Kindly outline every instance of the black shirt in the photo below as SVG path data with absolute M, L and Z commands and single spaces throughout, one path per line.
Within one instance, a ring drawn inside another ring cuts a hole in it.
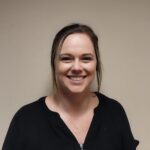
M 84 143 L 82 147 L 80 146 L 75 137 L 60 117 L 59 114 L 48 109 L 45 103 L 45 96 L 36 101 L 32 103 L 22 107 L 15 115 L 11 123 L 4 142 L 2 150 L 82 150 L 136 150 L 136 146 L 138 145 L 138 141 L 134 139 L 130 128 L 129 123 L 124 110 L 120 103 L 115 100 L 109 98 L 97 92 L 96 94 L 100 101 L 99 105 L 94 109 L 94 115 L 88 132 Z

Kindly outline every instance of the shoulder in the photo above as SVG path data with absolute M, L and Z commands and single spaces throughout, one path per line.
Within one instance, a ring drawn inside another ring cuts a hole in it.
M 128 119 L 125 111 L 123 107 L 120 102 L 119 102 L 116 100 L 106 96 L 106 95 L 99 93 L 97 93 L 97 95 L 100 101 L 101 105 L 99 105 L 99 109 L 98 109 L 101 114 L 103 114 L 102 117 L 106 122 L 107 119 L 107 121 L 112 123 L 110 124 L 115 124 L 115 126 L 118 126 L 118 122 L 119 122 L 119 126 L 125 126 L 123 125 L 128 126 Z M 119 128 L 121 127 L 117 127 Z
M 114 114 L 121 115 L 125 115 L 125 111 L 121 103 L 117 100 L 109 97 L 101 93 L 97 92 L 96 93 L 96 94 L 99 100 L 101 105 L 99 107 L 103 108 L 104 110 L 108 112 L 108 113 L 113 115 Z
M 96 94 L 100 102 L 101 103 L 108 106 L 108 107 L 117 108 L 122 108 L 123 107 L 121 103 L 117 100 L 109 97 L 101 93 L 97 92 L 96 93 Z
M 39 110 L 40 106 L 41 108 L 43 103 L 44 103 L 45 97 L 42 97 L 32 102 L 21 107 L 18 111 L 18 113 L 30 113 L 31 111 L 31 113 Z
M 42 110 L 45 97 L 42 97 L 38 99 L 31 103 L 25 105 L 20 108 L 15 114 L 13 118 L 13 120 L 17 121 L 18 122 L 23 122 L 21 121 L 26 122 L 31 120 L 35 120 L 38 116 L 39 118 L 41 114 L 42 116 L 42 111 L 44 110 Z

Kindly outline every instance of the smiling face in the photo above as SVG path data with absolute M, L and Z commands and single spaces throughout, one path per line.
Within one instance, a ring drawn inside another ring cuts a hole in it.
M 56 72 L 55 72 L 58 89 L 68 91 L 74 93 L 79 93 L 83 92 L 88 91 L 90 90 L 90 86 L 92 82 L 94 79 L 96 71 L 96 58 L 95 51 L 93 45 L 89 36 L 83 33 L 75 33 L 70 35 L 65 39 L 63 43 L 60 51 L 56 58 L 55 63 Z

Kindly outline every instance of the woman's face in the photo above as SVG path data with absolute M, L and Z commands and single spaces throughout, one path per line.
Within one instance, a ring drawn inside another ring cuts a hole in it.
M 88 35 L 81 33 L 75 33 L 70 35 L 65 39 L 61 49 L 55 62 L 56 71 L 56 75 L 57 85 L 59 90 L 66 90 L 73 93 L 79 93 L 84 92 L 88 90 L 90 90 L 90 86 L 92 82 L 94 79 L 96 71 L 96 57 L 94 48 L 92 43 Z

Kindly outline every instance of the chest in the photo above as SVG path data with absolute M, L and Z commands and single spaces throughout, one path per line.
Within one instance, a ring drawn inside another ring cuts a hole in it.
M 26 143 L 30 146 L 29 147 L 28 149 L 45 150 L 43 149 L 60 150 L 82 150 L 82 149 L 79 144 L 83 144 L 83 149 L 90 150 L 120 150 L 121 148 L 121 140 L 119 131 L 118 126 L 119 125 L 117 120 L 115 121 L 108 115 L 103 114 L 105 113 L 96 113 L 95 112 L 94 117 L 92 113 L 87 115 L 88 117 L 85 116 L 76 118 L 75 120 L 71 118 L 68 119 L 66 116 L 60 116 L 57 114 L 53 113 L 53 114 L 44 117 L 44 115 L 39 122 L 30 121 L 29 123 L 32 125 L 29 125 L 28 132 L 25 133 L 28 138 Z M 32 149 L 31 147 L 32 144 Z
M 57 150 L 84 150 L 84 149 L 89 150 L 120 150 L 121 148 L 121 144 L 120 137 L 117 130 L 109 125 L 107 123 L 107 126 L 100 122 L 97 124 L 93 123 L 93 119 L 91 123 L 91 124 L 88 125 L 86 129 L 80 133 L 76 133 L 76 132 L 73 128 L 72 130 L 72 125 L 70 125 L 66 126 L 66 125 L 62 120 L 58 119 L 57 123 L 55 120 L 54 121 L 49 123 L 49 126 L 45 125 L 41 126 L 40 128 L 34 129 L 35 130 L 34 134 L 30 135 L 30 140 L 29 144 L 30 146 L 32 142 L 33 150 L 36 146 L 36 150 L 42 150 L 46 149 Z M 83 149 L 80 146 L 81 142 L 83 142 Z M 83 128 L 85 127 L 79 123 L 82 127 Z M 30 133 L 32 132 L 33 134 L 33 129 Z
M 77 117 L 73 117 L 69 116 L 61 115 L 61 118 L 65 125 L 75 137 L 78 142 L 78 143 L 83 144 L 86 138 L 88 132 L 90 128 L 92 120 L 93 120 L 93 115 L 94 117 L 93 111 L 90 111 L 85 114 Z

